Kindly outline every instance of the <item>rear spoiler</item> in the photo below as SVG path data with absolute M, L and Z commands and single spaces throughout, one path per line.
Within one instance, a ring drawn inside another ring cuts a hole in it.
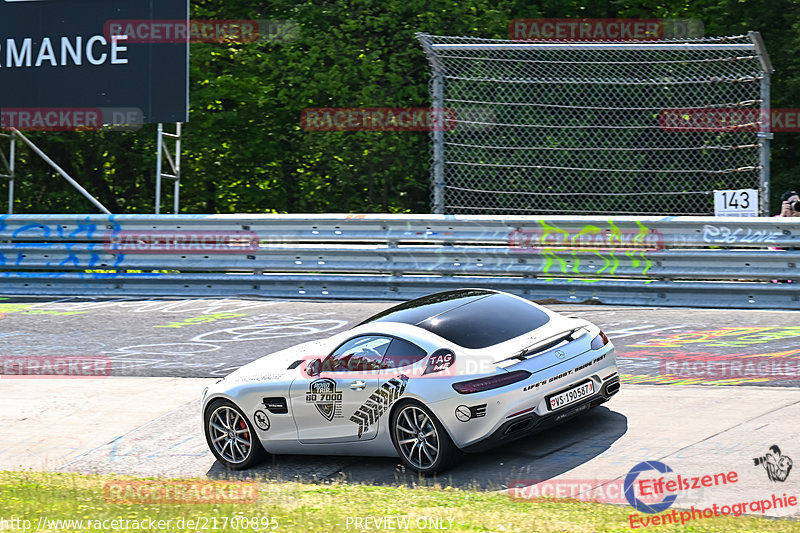
M 522 361 L 577 339 L 590 332 L 583 326 L 572 329 L 544 339 L 525 348 L 516 354 L 495 362 L 497 364 L 514 359 Z

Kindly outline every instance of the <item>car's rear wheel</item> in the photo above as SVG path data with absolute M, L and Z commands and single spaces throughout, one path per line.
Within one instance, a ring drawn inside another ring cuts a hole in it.
M 238 470 L 249 468 L 262 461 L 267 454 L 258 440 L 251 424 L 235 404 L 227 400 L 216 400 L 205 410 L 204 425 L 206 439 L 210 449 L 219 462 L 227 468 Z
M 445 429 L 428 408 L 417 402 L 407 401 L 400 405 L 393 411 L 390 428 L 394 446 L 403 463 L 408 467 L 424 475 L 443 471 L 452 466 L 460 459 L 462 454 L 452 441 Z

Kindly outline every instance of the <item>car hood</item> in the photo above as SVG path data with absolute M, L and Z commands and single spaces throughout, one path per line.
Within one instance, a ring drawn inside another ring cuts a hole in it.
M 305 362 L 315 358 L 324 358 L 331 343 L 331 339 L 323 339 L 304 343 L 264 356 L 241 367 L 225 377 L 223 381 L 228 384 L 258 381 L 274 381 L 291 380 L 304 370 L 305 364 L 294 365 L 299 361 Z

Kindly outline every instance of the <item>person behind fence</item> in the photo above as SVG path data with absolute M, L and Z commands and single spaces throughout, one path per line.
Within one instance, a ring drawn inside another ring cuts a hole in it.
M 779 214 L 773 217 L 800 217 L 800 196 L 794 189 L 783 193 L 781 197 L 781 210 Z M 769 280 L 773 283 L 796 283 L 792 280 Z M 784 250 L 783 248 L 769 247 L 770 250 Z M 795 248 L 790 248 L 787 250 L 795 250 Z
M 793 190 L 787 191 L 781 196 L 781 209 L 779 217 L 800 217 L 800 196 L 796 191 Z

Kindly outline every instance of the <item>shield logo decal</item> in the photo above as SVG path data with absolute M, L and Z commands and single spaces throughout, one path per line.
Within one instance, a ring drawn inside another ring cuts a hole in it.
M 335 391 L 336 385 L 332 379 L 326 378 L 321 378 L 310 383 L 309 388 L 309 393 L 313 399 L 313 403 L 322 416 L 329 421 L 332 421 L 336 413 Z

